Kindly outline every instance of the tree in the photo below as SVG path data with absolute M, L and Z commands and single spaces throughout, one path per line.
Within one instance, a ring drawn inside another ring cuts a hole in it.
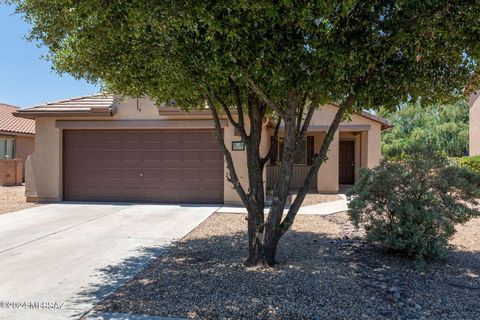
M 473 76 L 479 56 L 479 32 L 475 23 L 479 6 L 478 1 L 330 1 L 246 1 L 224 1 L 190 0 L 168 1 L 19 0 L 14 2 L 18 9 L 33 26 L 31 36 L 49 48 L 49 58 L 56 70 L 93 81 L 102 81 L 111 91 L 130 96 L 148 96 L 159 103 L 173 99 L 178 107 L 187 110 L 202 108 L 207 101 L 215 123 L 219 142 L 223 149 L 228 169 L 228 178 L 248 209 L 249 265 L 273 265 L 279 239 L 289 230 L 321 164 L 326 160 L 328 148 L 341 121 L 354 112 L 367 108 L 392 107 L 402 103 L 422 100 L 422 104 L 458 100 L 466 83 L 476 88 L 477 82 Z M 313 112 L 328 102 L 336 102 L 339 108 L 313 161 L 309 174 L 284 218 L 283 214 L 292 172 L 294 155 L 308 128 Z M 275 120 L 277 129 L 282 122 L 285 130 L 284 147 L 279 180 L 273 191 L 273 203 L 265 216 L 262 172 L 272 150 L 266 155 L 260 154 L 261 126 L 265 116 Z M 248 162 L 248 186 L 241 185 L 228 150 L 223 142 L 219 118 L 225 116 L 240 133 L 245 143 Z
M 379 115 L 392 120 L 393 128 L 383 133 L 382 140 L 382 152 L 385 156 L 390 153 L 390 150 L 399 148 L 404 149 L 411 145 L 424 144 L 429 146 L 433 152 L 434 151 L 445 156 L 454 157 L 460 157 L 468 154 L 469 114 L 468 104 L 465 102 L 460 102 L 455 104 L 439 105 L 435 105 L 424 108 L 418 104 L 411 104 L 404 106 L 397 111 L 393 112 L 386 110 L 380 110 Z

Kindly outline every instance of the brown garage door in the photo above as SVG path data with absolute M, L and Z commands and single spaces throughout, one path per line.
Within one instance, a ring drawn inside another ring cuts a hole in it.
M 223 198 L 224 168 L 222 152 L 214 139 L 214 130 L 157 130 L 153 131 L 101 130 L 64 130 L 64 136 L 63 183 L 65 200 L 126 201 L 145 201 L 175 203 L 223 203 Z

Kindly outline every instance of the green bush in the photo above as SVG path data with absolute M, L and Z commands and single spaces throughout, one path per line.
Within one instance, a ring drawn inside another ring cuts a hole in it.
M 467 168 L 475 172 L 480 174 L 480 156 L 469 156 L 471 157 L 466 157 L 456 158 L 455 161 L 458 165 L 462 167 Z
M 422 265 L 426 259 L 438 258 L 444 255 L 449 239 L 454 235 L 456 223 L 464 223 L 480 213 L 475 207 L 480 197 L 480 175 L 465 168 L 451 164 L 446 158 L 435 154 L 427 148 L 415 145 L 399 153 L 402 157 L 392 156 L 373 169 L 363 169 L 357 183 L 348 194 L 350 200 L 348 214 L 355 227 L 364 226 L 367 241 L 380 245 L 387 249 L 402 253 L 416 258 Z

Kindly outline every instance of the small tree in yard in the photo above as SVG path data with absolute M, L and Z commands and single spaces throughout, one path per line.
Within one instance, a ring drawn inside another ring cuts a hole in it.
M 55 69 L 81 78 L 104 83 L 111 91 L 130 96 L 148 96 L 159 103 L 173 99 L 178 107 L 186 111 L 202 108 L 207 101 L 215 123 L 219 142 L 223 149 L 228 169 L 228 178 L 248 210 L 249 265 L 274 265 L 278 241 L 292 225 L 302 202 L 315 179 L 320 166 L 325 162 L 330 144 L 340 123 L 354 112 L 366 109 L 390 108 L 403 102 L 449 102 L 460 98 L 465 84 L 477 87 L 475 72 L 480 51 L 480 32 L 477 26 L 479 3 L 475 1 L 293 1 L 221 1 L 193 0 L 166 1 L 21 0 L 12 2 L 33 26 L 31 37 L 47 46 Z M 282 217 L 293 169 L 294 155 L 305 136 L 314 111 L 327 103 L 337 103 L 338 110 L 314 159 L 309 173 L 286 216 Z M 265 116 L 276 121 L 276 133 L 282 121 L 285 130 L 284 147 L 279 180 L 273 191 L 273 202 L 266 216 L 262 172 L 272 153 L 260 154 L 261 130 Z M 239 132 L 246 146 L 248 173 L 248 185 L 241 185 L 229 151 L 223 142 L 219 118 L 226 117 Z
M 441 257 L 444 253 L 449 240 L 455 232 L 454 224 L 467 222 L 471 217 L 480 215 L 478 209 L 480 194 L 480 175 L 469 170 L 452 164 L 445 157 L 436 155 L 430 148 L 421 145 L 412 145 L 401 152 L 401 157 L 392 156 L 375 169 L 363 169 L 359 181 L 349 193 L 351 200 L 348 211 L 350 218 L 357 227 L 364 226 L 368 241 L 379 244 L 388 249 L 401 252 L 416 257 L 418 262 L 422 263 L 426 259 Z

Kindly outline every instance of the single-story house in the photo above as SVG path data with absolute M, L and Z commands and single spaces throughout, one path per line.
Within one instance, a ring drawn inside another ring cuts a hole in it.
M 226 178 L 226 170 L 221 149 L 215 141 L 213 121 L 209 111 L 184 112 L 167 106 L 156 106 L 151 100 L 144 98 L 120 98 L 107 94 L 87 96 L 54 102 L 18 110 L 16 116 L 36 120 L 36 148 L 26 167 L 27 198 L 31 201 L 45 200 L 140 201 L 175 203 L 212 203 L 241 204 L 240 199 Z M 320 170 L 315 188 L 319 192 L 337 193 L 341 184 L 353 184 L 361 167 L 375 167 L 381 159 L 381 131 L 390 127 L 390 122 L 369 113 L 363 112 L 352 116 L 350 121 L 341 124 L 329 151 L 328 160 Z M 314 113 L 304 150 L 299 154 L 291 188 L 295 189 L 306 173 L 314 150 L 318 149 L 337 108 L 335 105 L 326 105 Z M 222 121 L 225 143 L 230 150 L 242 183 L 247 181 L 246 155 L 239 136 L 225 117 Z M 281 161 L 281 153 L 266 168 L 264 174 L 266 189 L 270 188 L 278 171 L 275 164 Z M 274 129 L 266 118 L 261 148 L 266 155 Z
M 12 113 L 16 113 L 20 109 L 14 106 L 2 103 L 0 103 L 0 159 L 21 159 L 25 162 L 28 157 L 34 150 L 35 122 L 33 119 L 29 119 L 14 117 Z
M 469 102 L 469 155 L 473 156 L 476 155 L 480 155 L 480 92 L 474 92 L 470 95 Z

